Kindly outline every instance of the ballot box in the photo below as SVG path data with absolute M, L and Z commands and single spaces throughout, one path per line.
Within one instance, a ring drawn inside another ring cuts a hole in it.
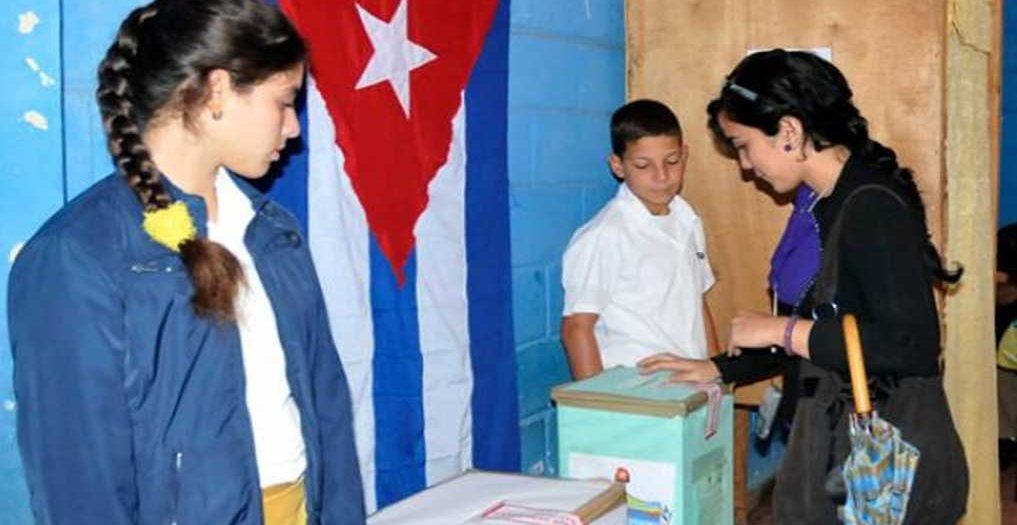
M 562 477 L 580 479 L 605 477 L 627 481 L 629 524 L 692 525 L 733 525 L 733 402 L 730 390 L 718 384 L 700 385 L 669 383 L 667 373 L 642 375 L 633 367 L 614 367 L 594 377 L 554 388 L 552 395 L 557 404 L 559 466 Z
M 511 525 L 521 523 L 559 525 L 626 525 L 625 488 L 620 484 L 605 479 L 573 480 L 471 470 L 427 489 L 367 517 L 367 525 Z

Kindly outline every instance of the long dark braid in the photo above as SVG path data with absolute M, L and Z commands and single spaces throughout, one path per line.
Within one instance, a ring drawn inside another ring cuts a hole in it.
M 258 0 L 157 0 L 131 12 L 124 21 L 98 69 L 97 99 L 110 150 L 118 171 L 128 183 L 147 213 L 167 208 L 174 202 L 143 140 L 144 128 L 166 107 L 182 110 L 185 119 L 190 118 L 190 111 L 206 99 L 205 82 L 208 74 L 217 68 L 229 71 L 236 89 L 246 89 L 278 72 L 285 71 L 302 62 L 306 55 L 305 45 L 289 21 L 277 10 Z M 194 287 L 193 306 L 197 314 L 226 321 L 236 319 L 235 299 L 244 281 L 243 270 L 237 258 L 222 245 L 196 236 L 176 245 Z
M 142 134 L 132 97 L 130 77 L 133 63 L 137 56 L 138 36 L 145 21 L 156 15 L 157 9 L 153 4 L 135 10 L 125 19 L 98 70 L 98 81 L 97 98 L 107 139 L 107 146 L 113 156 L 118 171 L 127 181 L 147 211 L 164 208 L 172 202 L 172 198 L 161 183 L 160 176 L 142 139 Z
M 932 243 L 926 220 L 925 208 L 911 170 L 899 165 L 895 151 L 870 138 L 867 122 L 852 101 L 853 94 L 843 74 L 831 63 L 811 53 L 776 49 L 747 56 L 730 74 L 719 96 L 708 104 L 709 125 L 718 144 L 723 147 L 729 146 L 717 119 L 721 113 L 735 122 L 754 127 L 771 136 L 778 132 L 781 118 L 791 115 L 801 121 L 805 133 L 817 151 L 840 144 L 856 155 L 893 177 L 905 200 L 918 215 L 925 241 L 923 256 L 926 267 L 938 282 L 956 283 L 963 272 L 962 268 L 951 270 L 945 268 L 938 250 Z

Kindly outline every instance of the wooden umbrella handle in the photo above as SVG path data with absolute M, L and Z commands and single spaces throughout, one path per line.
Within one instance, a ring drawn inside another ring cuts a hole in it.
M 845 314 L 842 321 L 844 336 L 847 352 L 847 359 L 851 378 L 852 390 L 856 414 L 867 414 L 872 411 L 863 356 L 858 327 L 855 317 L 851 314 Z

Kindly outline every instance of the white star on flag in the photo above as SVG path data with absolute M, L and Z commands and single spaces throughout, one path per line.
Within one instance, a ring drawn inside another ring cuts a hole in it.
M 407 30 L 407 0 L 402 0 L 390 21 L 386 22 L 377 18 L 358 4 L 357 9 L 374 51 L 356 85 L 356 89 L 366 88 L 383 82 L 389 82 L 405 115 L 409 118 L 410 110 L 410 72 L 437 58 L 431 51 L 409 40 Z

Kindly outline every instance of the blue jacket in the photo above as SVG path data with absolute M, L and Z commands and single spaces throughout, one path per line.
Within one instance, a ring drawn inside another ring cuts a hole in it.
M 18 438 L 37 525 L 62 524 L 143 525 L 262 525 L 261 495 L 245 389 L 239 334 L 236 326 L 195 316 L 191 304 L 192 287 L 179 256 L 151 240 L 141 229 L 142 207 L 121 177 L 111 176 L 99 182 L 55 214 L 20 252 L 10 276 L 8 306 L 17 411 Z M 273 307 L 286 360 L 288 381 L 300 412 L 308 464 L 305 478 L 309 525 L 361 524 L 365 521 L 361 483 L 354 443 L 349 389 L 328 326 L 323 299 L 312 261 L 293 216 L 239 179 L 237 183 L 250 198 L 256 213 L 244 238 Z M 186 203 L 197 225 L 205 226 L 206 214 L 202 199 L 170 188 L 176 198 Z

